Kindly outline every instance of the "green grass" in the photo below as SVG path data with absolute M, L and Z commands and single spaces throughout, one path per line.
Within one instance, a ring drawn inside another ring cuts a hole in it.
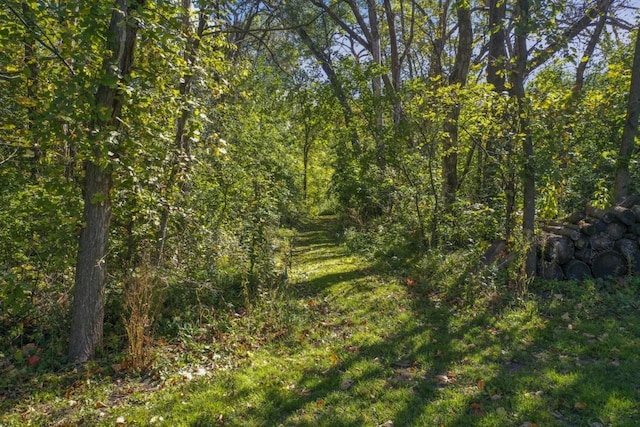
M 331 220 L 315 220 L 298 233 L 290 282 L 286 287 L 267 291 L 243 314 L 221 314 L 219 325 L 200 325 L 193 334 L 170 342 L 159 342 L 156 366 L 147 378 L 115 373 L 98 363 L 79 372 L 63 371 L 59 375 L 33 370 L 33 378 L 13 384 L 12 394 L 0 400 L 0 425 L 74 425 L 82 420 L 85 425 L 114 425 L 121 416 L 127 425 L 340 426 L 377 426 L 392 420 L 394 426 L 519 426 L 528 423 L 544 426 L 640 426 L 640 282 L 636 279 L 580 284 L 536 281 L 523 298 L 507 297 L 507 290 L 481 273 L 468 274 L 462 269 L 471 265 L 469 254 L 453 254 L 408 280 L 378 272 L 368 260 L 348 253 L 336 240 Z M 10 379 L 4 379 L 3 390 L 9 390 Z

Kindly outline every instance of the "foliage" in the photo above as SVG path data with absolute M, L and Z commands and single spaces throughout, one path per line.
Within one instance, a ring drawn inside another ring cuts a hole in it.
M 340 425 L 353 424 L 379 425 L 389 421 L 402 425 L 520 425 L 531 423 L 556 426 L 592 424 L 633 426 L 638 415 L 638 392 L 630 379 L 636 379 L 638 332 L 634 311 L 640 299 L 636 279 L 577 283 L 537 282 L 518 301 L 503 294 L 494 269 L 474 269 L 481 251 L 466 250 L 447 255 L 433 252 L 418 274 L 404 277 L 388 276 L 362 257 L 350 255 L 344 248 L 332 242 L 335 226 L 327 220 L 310 222 L 296 234 L 298 242 L 290 284 L 276 292 L 268 292 L 249 310 L 223 310 L 210 323 L 188 329 L 170 341 L 158 341 L 153 375 L 141 377 L 125 373 L 125 363 L 90 364 L 80 371 L 65 370 L 56 374 L 10 357 L 3 358 L 2 387 L 17 377 L 24 378 L 18 397 L 5 388 L 1 422 L 7 425 L 38 424 L 85 421 L 97 425 L 112 425 L 120 419 L 127 423 L 169 425 L 224 423 L 233 425 L 288 424 Z

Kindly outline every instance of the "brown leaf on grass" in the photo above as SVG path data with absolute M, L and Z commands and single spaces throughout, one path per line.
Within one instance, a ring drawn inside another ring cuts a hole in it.
M 482 403 L 474 402 L 470 404 L 471 412 L 473 415 L 478 416 L 483 416 L 484 414 L 483 410 L 484 406 Z
M 587 408 L 587 404 L 583 402 L 577 402 L 574 404 L 574 408 L 577 409 L 585 409 Z
M 485 388 L 485 381 L 481 379 L 482 380 L 478 380 L 477 385 L 477 387 L 481 390 Z
M 329 357 L 329 358 L 334 366 L 338 364 L 340 359 L 338 358 L 340 357 L 335 354 L 331 354 Z
M 319 407 L 323 407 L 325 403 L 323 399 L 322 401 L 321 399 L 316 401 L 316 406 Z
M 40 357 L 36 355 L 33 355 L 28 358 L 28 365 L 32 367 L 37 365 L 39 363 L 40 359 Z

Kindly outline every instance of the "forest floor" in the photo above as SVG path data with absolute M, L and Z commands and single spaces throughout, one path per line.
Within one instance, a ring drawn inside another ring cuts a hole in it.
M 229 316 L 225 325 L 201 325 L 197 334 L 168 342 L 159 341 L 154 372 L 143 377 L 130 375 L 113 366 L 90 365 L 79 372 L 50 373 L 34 371 L 32 380 L 15 385 L 20 391 L 0 399 L 0 425 L 28 425 L 305 426 L 640 426 L 640 286 L 636 279 L 581 284 L 536 282 L 522 298 L 508 297 L 485 273 L 462 271 L 468 260 L 445 260 L 427 277 L 398 277 L 379 270 L 365 257 L 349 253 L 339 242 L 331 219 L 311 220 L 296 233 L 289 284 L 265 292 L 256 304 Z

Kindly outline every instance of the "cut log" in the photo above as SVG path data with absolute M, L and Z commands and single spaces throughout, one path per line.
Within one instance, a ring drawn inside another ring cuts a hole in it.
M 588 264 L 591 263 L 592 253 L 592 249 L 588 247 L 586 248 L 575 251 L 574 257 L 577 259 L 582 261 Z
M 636 222 L 636 217 L 635 213 L 631 210 L 620 206 L 615 206 L 610 210 L 618 220 L 622 223 L 629 226 Z
M 637 275 L 640 274 L 640 252 L 639 250 L 630 260 L 630 266 L 631 270 L 630 270 L 632 273 Z
M 579 239 L 574 242 L 574 245 L 577 250 L 580 250 L 585 248 L 589 246 L 590 245 L 588 236 L 582 235 L 581 235 Z
M 631 208 L 632 206 L 640 204 L 640 195 L 636 194 L 627 197 L 617 205 L 623 207 L 627 208 Z
M 577 224 L 570 223 L 566 223 L 556 220 L 549 220 L 546 225 L 555 226 L 571 229 L 579 231 L 581 227 Z
M 573 242 L 569 238 L 562 236 L 551 234 L 545 235 L 544 248 L 544 256 L 547 261 L 554 261 L 559 264 L 563 264 L 569 261 L 574 255 L 575 250 Z
M 545 231 L 554 234 L 568 237 L 574 241 L 578 240 L 580 237 L 580 231 L 572 228 L 563 226 L 546 225 L 541 228 Z
M 615 242 L 615 249 L 624 255 L 628 260 L 636 255 L 635 254 L 639 252 L 639 249 L 637 241 L 623 238 Z
M 606 223 L 600 219 L 592 217 L 588 217 L 584 219 L 584 221 L 595 226 L 597 233 L 606 231 L 606 229 L 607 223 Z
M 616 251 L 611 250 L 607 251 L 604 251 L 597 254 L 592 258 L 592 263 L 591 268 L 593 276 L 597 278 L 601 278 L 611 276 L 620 276 L 625 274 L 627 270 L 627 260 L 622 254 Z
M 576 280 L 581 281 L 585 279 L 592 278 L 591 268 L 585 263 L 577 259 L 573 259 L 566 264 L 563 269 L 565 278 L 568 280 Z
M 556 262 L 552 261 L 540 261 L 538 267 L 538 276 L 543 278 L 547 280 L 562 280 L 564 277 L 563 269 Z
M 614 214 L 613 213 L 609 211 L 605 211 L 591 206 L 587 206 L 586 208 L 586 212 L 588 216 L 594 217 L 602 220 L 606 223 L 611 223 L 615 218 Z
M 613 241 L 609 235 L 605 233 L 598 233 L 590 238 L 590 242 L 591 248 L 595 251 L 600 251 L 609 250 L 613 248 Z
M 606 233 L 610 236 L 612 240 L 616 240 L 621 239 L 625 235 L 627 231 L 627 227 L 623 224 L 619 222 L 615 221 L 607 225 Z
M 630 232 L 637 236 L 640 236 L 640 223 L 635 223 L 637 224 L 633 224 L 629 229 Z
M 584 220 L 583 220 L 578 223 L 581 232 L 586 235 L 588 236 L 592 236 L 598 232 L 597 228 L 596 228 L 595 224 L 592 224 Z
M 572 224 L 576 224 L 580 221 L 586 217 L 586 215 L 585 211 L 580 210 L 582 211 L 578 211 L 574 212 L 562 220 L 563 224 L 567 222 Z

